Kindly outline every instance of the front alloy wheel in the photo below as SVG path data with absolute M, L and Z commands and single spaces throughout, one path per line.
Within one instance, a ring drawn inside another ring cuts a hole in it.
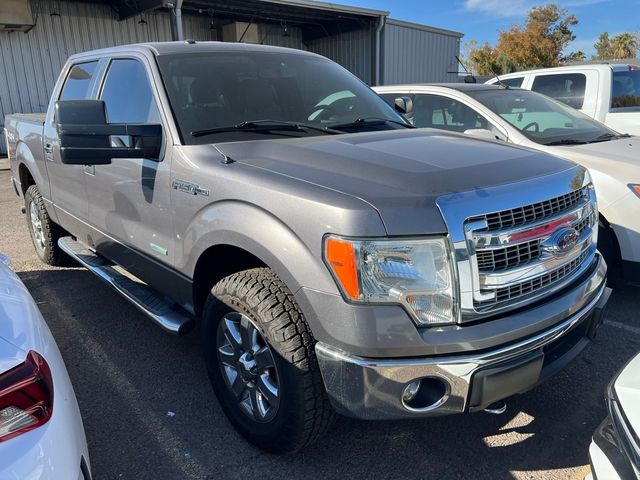
M 236 429 L 250 442 L 263 449 L 275 453 L 292 452 L 302 449 L 320 437 L 330 426 L 334 417 L 315 355 L 315 341 L 303 315 L 290 291 L 272 270 L 265 268 L 257 268 L 234 273 L 220 280 L 212 289 L 202 315 L 203 344 L 208 373 L 222 409 Z
M 277 371 L 272 351 L 265 339 L 250 319 L 246 315 L 236 312 L 228 312 L 218 324 L 217 341 L 217 351 L 221 370 L 227 386 L 237 400 L 241 411 L 257 422 L 268 422 L 272 420 L 277 412 L 279 404 L 279 384 Z

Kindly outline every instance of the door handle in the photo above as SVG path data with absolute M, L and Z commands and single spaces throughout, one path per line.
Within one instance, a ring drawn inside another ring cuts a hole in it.
M 49 143 L 48 143 L 44 145 L 44 152 L 48 154 L 52 154 L 53 152 L 53 145 Z

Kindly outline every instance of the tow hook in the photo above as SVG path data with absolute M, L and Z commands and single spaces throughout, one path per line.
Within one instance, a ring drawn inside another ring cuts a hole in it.
M 502 414 L 506 411 L 507 407 L 507 403 L 503 400 L 499 400 L 491 404 L 483 410 L 486 413 L 494 415 L 498 415 Z

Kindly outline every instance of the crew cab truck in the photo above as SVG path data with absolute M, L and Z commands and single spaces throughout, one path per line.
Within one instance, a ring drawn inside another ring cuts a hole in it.
M 208 373 L 220 404 L 235 427 L 251 442 L 271 452 L 300 450 L 328 429 L 336 412 L 366 419 L 398 419 L 486 410 L 500 412 L 505 398 L 532 388 L 575 357 L 595 334 L 607 299 L 606 265 L 597 251 L 597 204 L 591 180 L 585 168 L 535 151 L 438 131 L 414 129 L 364 83 L 327 58 L 301 51 L 256 45 L 190 41 L 123 46 L 71 56 L 62 71 L 45 116 L 10 115 L 5 122 L 14 188 L 24 198 L 27 222 L 37 254 L 46 264 L 59 264 L 67 254 L 99 276 L 166 330 L 181 334 L 200 321 Z
M 566 104 L 603 123 L 612 129 L 624 134 L 640 135 L 640 66 L 626 63 L 597 63 L 595 64 L 581 64 L 513 73 L 490 79 L 485 83 L 496 84 L 500 83 L 513 87 L 520 87 L 547 95 Z

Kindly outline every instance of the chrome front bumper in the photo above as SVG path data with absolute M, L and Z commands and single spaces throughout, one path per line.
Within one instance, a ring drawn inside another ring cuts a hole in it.
M 582 308 L 551 328 L 522 340 L 494 349 L 475 353 L 408 359 L 371 359 L 354 356 L 322 343 L 316 344 L 316 352 L 326 388 L 334 408 L 343 415 L 366 419 L 414 418 L 423 416 L 440 415 L 482 410 L 494 402 L 528 390 L 555 373 L 579 354 L 593 336 L 601 322 L 602 312 L 611 292 L 602 282 L 593 298 Z M 418 379 L 435 379 L 444 387 L 440 398 L 423 408 L 409 408 L 401 398 L 407 385 Z

